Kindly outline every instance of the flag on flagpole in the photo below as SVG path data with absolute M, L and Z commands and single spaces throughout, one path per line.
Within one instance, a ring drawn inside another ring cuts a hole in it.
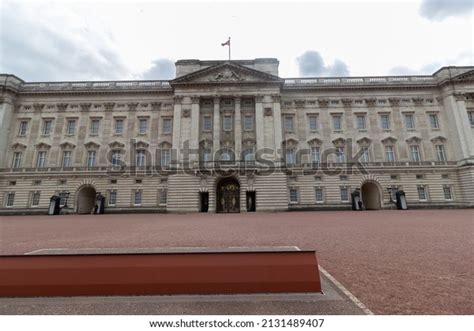
M 230 36 L 227 41 L 225 43 L 221 43 L 221 46 L 227 46 L 225 45 L 230 46 Z
M 231 38 L 229 37 L 227 41 L 225 43 L 221 43 L 221 46 L 229 46 L 228 52 L 229 62 L 231 59 L 231 47 L 230 40 Z

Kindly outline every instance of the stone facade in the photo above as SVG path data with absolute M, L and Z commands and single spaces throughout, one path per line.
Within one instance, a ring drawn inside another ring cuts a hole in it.
M 106 212 L 144 211 L 149 212 L 234 212 L 309 209 L 351 209 L 351 193 L 359 191 L 366 209 L 395 208 L 392 196 L 397 189 L 405 192 L 409 208 L 426 207 L 473 207 L 474 200 L 474 67 L 445 67 L 428 76 L 314 78 L 279 78 L 277 59 L 256 59 L 240 61 L 215 61 L 181 60 L 176 63 L 177 78 L 170 81 L 59 82 L 32 83 L 23 81 L 14 75 L 0 75 L 2 90 L 0 100 L 0 213 L 46 213 L 51 195 L 68 196 L 66 212 L 90 212 L 95 194 L 99 192 L 106 197 Z

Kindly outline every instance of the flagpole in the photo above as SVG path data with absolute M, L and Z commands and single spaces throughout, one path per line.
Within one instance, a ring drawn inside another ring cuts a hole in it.
M 229 51 L 228 49 L 229 55 L 229 61 L 231 61 L 231 45 L 230 38 L 231 40 L 230 36 L 228 40 L 229 42 Z

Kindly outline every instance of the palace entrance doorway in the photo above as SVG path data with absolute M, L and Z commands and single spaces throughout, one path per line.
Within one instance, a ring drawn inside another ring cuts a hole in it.
M 217 197 L 216 206 L 216 212 L 221 213 L 240 213 L 240 185 L 238 181 L 234 178 L 224 178 L 218 182 L 216 189 L 216 199 Z

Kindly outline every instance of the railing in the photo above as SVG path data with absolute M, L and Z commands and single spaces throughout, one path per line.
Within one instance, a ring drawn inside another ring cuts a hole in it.
M 345 77 L 323 78 L 290 78 L 284 79 L 285 86 L 322 85 L 320 86 L 329 85 L 364 85 L 368 84 L 372 85 L 381 84 L 419 84 L 436 83 L 437 81 L 435 77 L 431 76 L 385 76 L 387 77 L 379 76 L 373 77 Z
M 87 91 L 108 90 L 112 90 L 116 89 L 121 90 L 146 90 L 153 89 L 157 90 L 162 89 L 169 89 L 170 87 L 169 81 L 160 80 L 156 81 L 113 81 L 93 82 L 89 81 L 85 82 L 49 82 L 25 83 L 21 85 L 21 92 L 50 91 Z

